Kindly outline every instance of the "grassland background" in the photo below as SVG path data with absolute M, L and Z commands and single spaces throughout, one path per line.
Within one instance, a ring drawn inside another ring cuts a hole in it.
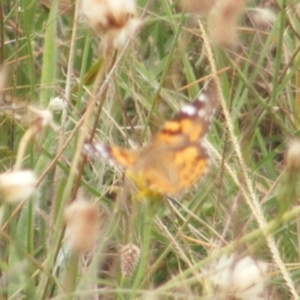
M 235 251 L 241 255 L 250 255 L 269 264 L 268 285 L 264 299 L 290 299 L 300 293 L 299 252 L 299 157 L 294 156 L 294 168 L 290 169 L 285 165 L 284 156 L 290 140 L 298 136 L 300 121 L 299 65 L 300 57 L 300 9 L 297 1 L 249 1 L 239 24 L 239 40 L 235 46 L 224 49 L 211 45 L 215 66 L 220 72 L 219 80 L 224 100 L 214 119 L 208 138 L 211 145 L 212 163 L 207 175 L 197 186 L 176 199 L 180 206 L 162 199 L 154 217 L 152 207 L 136 200 L 124 181 L 123 173 L 102 161 L 87 162 L 81 170 L 80 123 L 93 92 L 102 89 L 89 125 L 96 124 L 96 140 L 128 147 L 148 144 L 155 133 L 185 103 L 192 100 L 202 88 L 204 77 L 212 73 L 212 62 L 208 60 L 207 51 L 204 45 L 205 35 L 199 26 L 199 19 L 207 34 L 206 16 L 197 17 L 182 13 L 175 1 L 137 1 L 138 13 L 143 16 L 143 24 L 136 37 L 124 51 L 120 51 L 116 57 L 104 55 L 98 37 L 82 22 L 75 23 L 73 15 L 48 10 L 37 1 L 18 1 L 0 0 L 2 11 L 0 22 L 0 63 L 7 66 L 7 83 L 0 104 L 0 172 L 4 172 L 13 166 L 21 139 L 31 123 L 26 107 L 30 104 L 46 109 L 51 98 L 60 96 L 68 102 L 67 111 L 53 115 L 57 128 L 47 128 L 35 136 L 29 144 L 23 164 L 23 169 L 33 169 L 40 179 L 35 195 L 29 200 L 16 206 L 1 205 L 0 284 L 0 299 L 123 299 L 202 299 L 201 271 L 212 259 L 212 254 L 217 256 Z M 93 250 L 83 257 L 72 258 L 64 238 L 63 210 L 74 198 L 75 191 L 99 206 L 100 227 L 97 242 Z M 119 249 L 129 243 L 135 244 L 143 251 L 137 269 L 130 278 L 124 278 L 120 272 Z M 254 27 L 250 17 L 252 9 L 269 5 L 274 9 L 276 20 L 264 29 Z M 93 81 L 99 68 L 106 72 L 99 85 L 93 88 Z M 99 103 L 103 103 L 101 114 L 97 115 Z

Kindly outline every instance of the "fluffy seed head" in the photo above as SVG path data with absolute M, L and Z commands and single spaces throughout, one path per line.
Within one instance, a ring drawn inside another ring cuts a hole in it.
M 93 245 L 96 237 L 98 226 L 98 211 L 96 207 L 91 203 L 86 200 L 82 199 L 76 200 L 65 209 L 64 217 L 67 224 L 67 236 L 69 240 L 72 250 L 78 254 L 82 254 L 90 249 Z
M 4 173 L 0 175 L 0 195 L 1 201 L 4 201 L 8 203 L 17 203 L 24 200 L 32 195 L 34 191 L 37 180 L 35 174 L 30 170 L 19 170 L 17 171 L 11 171 Z
M 209 25 L 210 35 L 213 42 L 219 46 L 224 47 L 230 46 L 231 44 L 235 42 L 237 35 L 237 23 L 240 16 L 243 10 L 245 5 L 244 0 L 223 0 L 217 2 L 210 14 L 209 21 Z
M 140 25 L 140 21 L 136 17 L 136 9 L 134 0 L 81 0 L 81 13 L 91 28 L 92 27 L 103 39 L 105 44 L 116 48 L 120 48 L 124 45 L 128 38 L 132 37 Z
M 229 257 L 224 255 L 217 261 L 208 267 L 203 272 L 204 285 L 203 287 L 206 295 L 213 297 L 213 299 L 227 300 L 228 299 L 251 300 L 263 300 L 263 293 L 265 288 L 265 284 L 267 276 L 267 264 L 263 262 L 254 260 L 254 259 L 248 256 L 241 259 L 233 255 Z

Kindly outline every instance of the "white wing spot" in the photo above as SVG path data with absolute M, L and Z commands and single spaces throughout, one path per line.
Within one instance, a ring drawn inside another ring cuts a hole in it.
M 85 154 L 89 155 L 93 155 L 94 153 L 94 152 L 90 144 L 84 144 L 83 149 L 85 153 Z
M 110 157 L 110 156 L 105 146 L 101 144 L 94 144 L 94 146 L 97 151 L 99 156 L 103 157 L 105 159 L 109 159 Z
M 91 148 L 89 144 L 84 144 L 83 148 L 84 148 L 85 151 L 90 151 L 90 147 Z
M 205 117 L 207 115 L 205 110 L 204 109 L 200 109 L 198 112 L 198 116 L 201 118 Z
M 198 101 L 202 102 L 206 102 L 207 98 L 206 94 L 202 93 L 201 93 L 198 98 Z
M 195 106 L 191 105 L 186 105 L 182 107 L 181 111 L 186 114 L 190 116 L 195 116 L 197 112 L 197 108 L 196 110 Z

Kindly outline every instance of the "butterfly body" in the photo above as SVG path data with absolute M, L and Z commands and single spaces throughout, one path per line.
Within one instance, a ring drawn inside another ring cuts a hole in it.
M 209 154 L 205 145 L 205 136 L 208 131 L 211 117 L 217 105 L 217 101 L 212 90 L 207 92 L 203 93 L 193 102 L 184 106 L 178 114 L 172 119 L 166 122 L 162 129 L 156 136 L 148 147 L 137 149 L 126 149 L 115 146 L 111 147 L 103 144 L 85 144 L 85 152 L 92 157 L 106 159 L 128 170 L 127 172 L 134 175 L 133 178 L 137 178 L 136 182 L 141 180 L 144 186 L 160 194 L 167 195 L 175 195 L 185 190 L 197 182 L 205 173 L 209 164 Z

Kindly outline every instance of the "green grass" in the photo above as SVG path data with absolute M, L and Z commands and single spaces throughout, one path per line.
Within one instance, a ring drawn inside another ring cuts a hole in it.
M 273 25 L 262 31 L 252 26 L 249 16 L 258 3 L 250 0 L 239 26 L 239 40 L 235 47 L 223 49 L 210 43 L 205 15 L 198 20 L 187 14 L 182 14 L 177 4 L 170 1 L 138 1 L 138 13 L 143 16 L 143 24 L 136 37 L 126 48 L 116 53 L 105 54 L 99 39 L 85 24 L 75 22 L 72 15 L 61 15 L 54 6 L 50 12 L 34 0 L 19 2 L 0 0 L 4 15 L 0 19 L 4 40 L 0 39 L 0 63 L 7 66 L 7 81 L 0 105 L 0 172 L 3 173 L 14 166 L 22 137 L 34 124 L 28 109 L 29 104 L 46 110 L 51 97 L 61 96 L 69 103 L 65 113 L 55 113 L 54 118 L 58 130 L 48 127 L 38 131 L 28 143 L 22 165 L 22 169 L 32 169 L 40 179 L 35 194 L 27 201 L 18 205 L 1 204 L 0 273 L 0 299 L 141 299 L 205 299 L 201 271 L 225 253 L 251 257 L 269 264 L 266 292 L 263 299 L 290 299 L 300 294 L 299 219 L 299 157 L 294 159 L 294 170 L 287 167 L 284 158 L 290 139 L 299 136 L 300 79 L 299 70 L 300 22 L 298 1 L 277 1 L 274 5 L 276 19 Z M 211 150 L 212 162 L 208 173 L 195 187 L 176 197 L 177 204 L 162 198 L 159 202 L 137 199 L 137 193 L 124 177 L 122 171 L 101 160 L 93 161 L 84 159 L 81 151 L 82 143 L 93 135 L 94 140 L 129 148 L 149 144 L 166 120 L 170 119 L 184 103 L 191 101 L 200 91 L 205 80 L 200 79 L 212 74 L 214 68 L 221 71 L 219 81 L 223 96 L 208 135 Z M 97 241 L 91 251 L 79 257 L 71 253 L 65 238 L 64 209 L 77 197 L 83 197 L 96 204 L 99 210 L 100 223 Z M 120 249 L 130 243 L 136 244 L 141 251 L 140 259 L 131 277 L 122 276 L 120 265 Z

